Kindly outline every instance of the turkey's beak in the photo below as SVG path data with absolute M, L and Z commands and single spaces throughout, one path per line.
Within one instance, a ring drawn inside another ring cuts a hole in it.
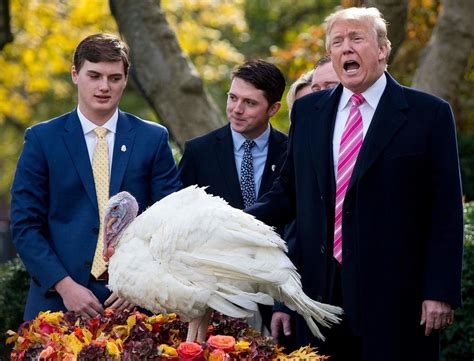
M 106 232 L 108 232 L 112 226 L 117 220 L 119 218 L 115 217 L 111 217 L 108 221 L 106 225 Z

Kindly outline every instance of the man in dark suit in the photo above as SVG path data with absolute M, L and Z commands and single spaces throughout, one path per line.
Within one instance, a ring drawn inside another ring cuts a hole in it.
M 102 225 L 99 215 L 103 210 L 103 199 L 125 190 L 133 194 L 138 200 L 141 211 L 181 187 L 176 168 L 168 142 L 168 131 L 163 127 L 118 110 L 118 105 L 127 81 L 129 62 L 127 46 L 115 36 L 106 34 L 96 34 L 85 38 L 76 48 L 72 70 L 72 78 L 78 89 L 78 107 L 71 112 L 27 129 L 23 150 L 19 159 L 12 189 L 11 217 L 13 241 L 22 260 L 31 276 L 31 282 L 24 316 L 26 320 L 34 318 L 39 311 L 75 310 L 86 317 L 92 317 L 103 311 L 105 305 L 119 311 L 132 306 L 107 290 L 106 267 L 101 258 L 99 236 Z
M 385 70 L 390 48 L 385 22 L 376 8 L 350 8 L 336 12 L 327 18 L 326 46 L 341 84 L 334 89 L 314 93 L 297 100 L 293 108 L 288 154 L 285 164 L 271 191 L 262 197 L 248 212 L 265 222 L 274 225 L 283 224 L 296 215 L 297 237 L 294 254 L 295 263 L 302 275 L 303 290 L 315 300 L 343 305 L 345 315 L 341 324 L 326 332 L 327 340 L 319 346 L 321 352 L 332 356 L 331 360 L 397 361 L 402 360 L 439 360 L 439 331 L 453 322 L 453 308 L 461 304 L 460 291 L 463 235 L 462 200 L 454 120 L 449 104 L 435 96 L 399 85 Z M 317 343 L 298 320 L 296 339 L 300 344 Z
M 279 69 L 272 64 L 262 60 L 246 62 L 235 69 L 232 75 L 232 81 L 228 96 L 226 110 L 229 124 L 208 134 L 186 142 L 185 149 L 179 167 L 180 176 L 184 186 L 194 185 L 207 186 L 207 192 L 225 199 L 231 206 L 241 209 L 252 204 L 259 195 L 263 194 L 269 190 L 282 165 L 287 145 L 287 136 L 271 127 L 268 120 L 279 111 L 281 105 L 280 101 L 285 88 L 285 80 Z M 245 142 L 255 142 L 250 151 L 252 173 L 251 178 L 253 197 L 248 197 L 244 179 L 246 174 L 245 157 Z

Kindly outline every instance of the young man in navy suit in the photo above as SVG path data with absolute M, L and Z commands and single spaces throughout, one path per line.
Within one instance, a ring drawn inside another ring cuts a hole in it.
M 211 194 L 222 197 L 233 207 L 242 209 L 249 205 L 245 198 L 245 192 L 242 187 L 244 170 L 244 142 L 249 141 L 254 141 L 255 145 L 251 148 L 253 173 L 252 180 L 255 199 L 269 190 L 282 165 L 287 146 L 287 136 L 273 128 L 268 121 L 278 112 L 281 106 L 280 102 L 285 88 L 285 80 L 280 70 L 271 63 L 261 60 L 246 62 L 235 69 L 232 74 L 232 81 L 228 94 L 226 110 L 229 124 L 206 135 L 187 141 L 179 167 L 180 176 L 184 186 L 194 185 L 207 186 L 206 191 Z M 270 315 L 266 315 L 266 320 L 268 324 Z M 260 327 L 257 321 L 254 326 Z
M 278 179 L 270 191 L 247 211 L 270 225 L 283 224 L 296 215 L 296 239 L 293 259 L 302 276 L 303 290 L 315 300 L 342 305 L 345 312 L 342 323 L 326 331 L 327 340 L 323 344 L 312 338 L 301 320 L 297 319 L 296 340 L 301 344 L 319 345 L 321 353 L 331 355 L 331 360 L 397 361 L 402 360 L 439 360 L 439 331 L 453 322 L 453 309 L 461 304 L 461 276 L 463 237 L 463 220 L 462 197 L 454 118 L 449 104 L 435 96 L 399 85 L 385 70 L 390 50 L 386 24 L 376 8 L 350 8 L 338 11 L 326 19 L 326 46 L 341 84 L 334 89 L 315 92 L 296 101 L 291 113 L 292 121 L 287 159 Z M 282 319 L 288 332 L 288 320 Z
M 129 51 L 127 45 L 114 35 L 104 34 L 95 34 L 84 39 L 75 50 L 71 76 L 78 89 L 78 107 L 71 112 L 34 126 L 26 130 L 23 150 L 20 156 L 12 188 L 11 216 L 13 243 L 32 278 L 24 315 L 26 321 L 34 318 L 39 311 L 50 310 L 54 311 L 63 310 L 76 311 L 88 318 L 103 312 L 106 306 L 119 311 L 134 306 L 107 290 L 107 272 L 94 276 L 91 272 L 95 252 L 97 247 L 100 222 L 96 184 L 102 180 L 110 197 L 121 191 L 128 191 L 137 198 L 141 211 L 181 187 L 177 171 L 168 142 L 168 131 L 163 127 L 119 110 L 118 105 L 126 85 L 129 67 Z M 93 169 L 94 154 L 100 138 L 94 133 L 100 126 L 106 134 L 102 139 L 104 146 L 104 177 L 98 177 Z

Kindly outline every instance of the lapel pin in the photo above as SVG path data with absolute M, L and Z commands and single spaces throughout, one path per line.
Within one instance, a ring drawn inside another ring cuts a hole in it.
M 274 172 L 276 168 L 276 166 L 274 163 L 271 167 L 272 172 Z
M 121 151 L 124 152 L 126 152 L 127 148 L 126 149 L 126 145 L 122 145 L 121 147 Z

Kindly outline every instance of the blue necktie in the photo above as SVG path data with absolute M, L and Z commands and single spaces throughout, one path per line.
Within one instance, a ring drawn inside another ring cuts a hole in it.
M 251 150 L 256 144 L 253 140 L 246 140 L 243 145 L 244 151 L 241 167 L 240 181 L 241 191 L 244 202 L 244 207 L 246 208 L 254 204 L 256 200 L 256 194 L 254 180 L 253 159 L 252 155 Z

